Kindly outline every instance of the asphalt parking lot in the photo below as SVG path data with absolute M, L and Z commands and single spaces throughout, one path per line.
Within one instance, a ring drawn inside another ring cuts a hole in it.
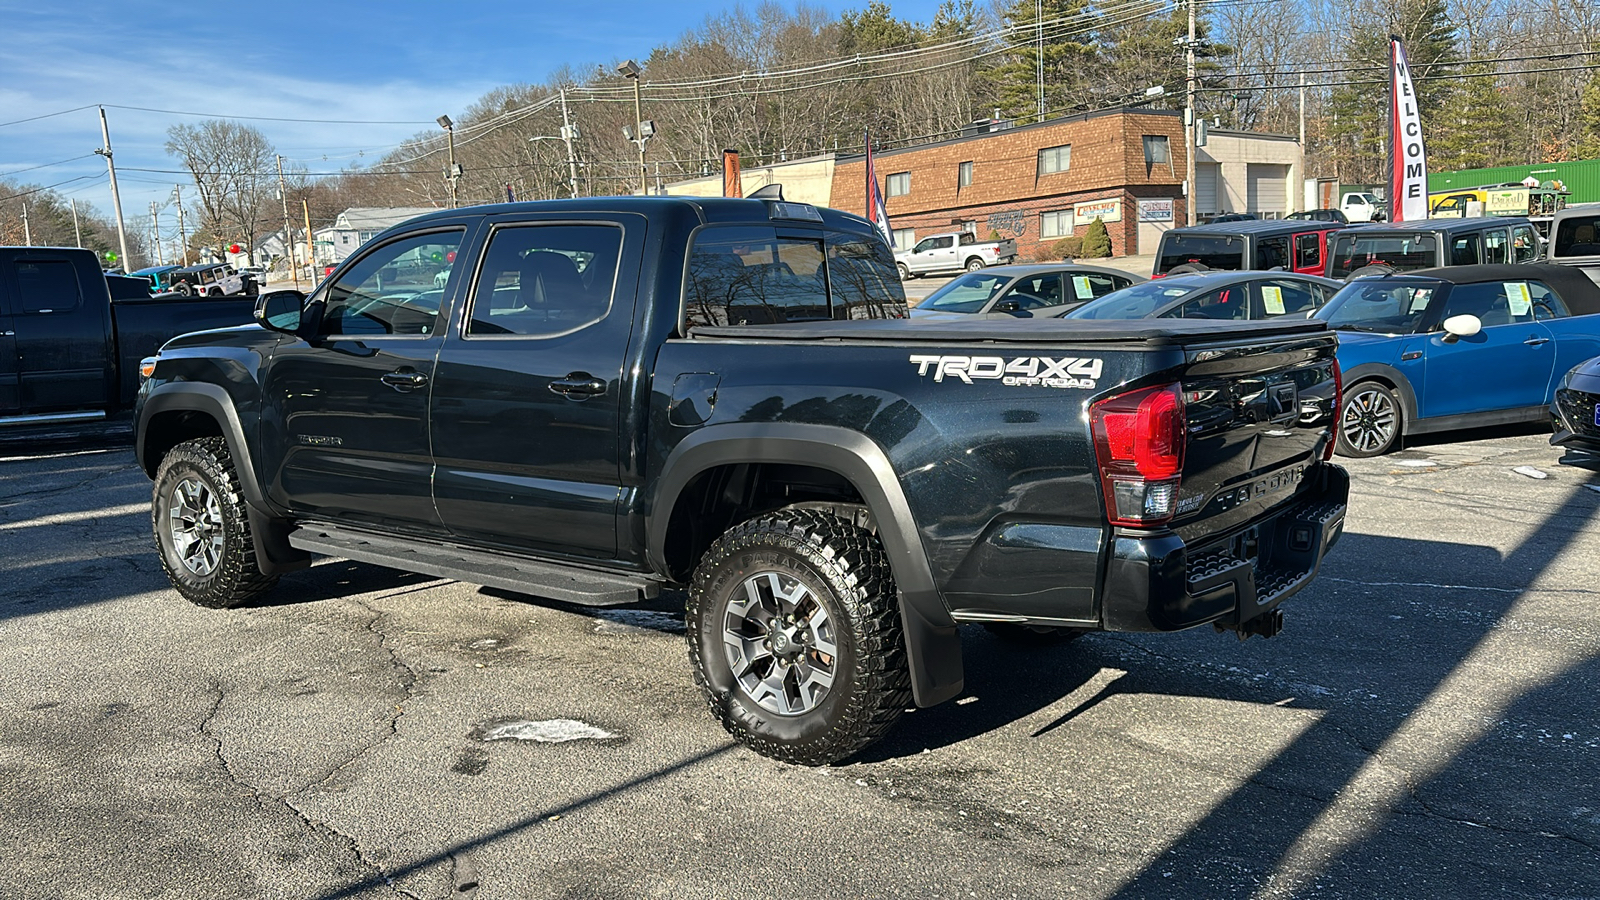
M 226 612 L 194 608 L 169 589 L 149 542 L 148 484 L 124 446 L 81 447 L 51 454 L 0 453 L 0 897 L 830 898 L 883 897 L 1600 898 L 1600 474 L 1563 463 L 1544 435 L 1524 430 L 1429 442 L 1382 459 L 1345 461 L 1356 477 L 1347 533 L 1312 586 L 1288 603 L 1284 634 L 1245 642 L 1203 630 L 1168 636 L 1093 635 L 1052 649 L 1012 650 L 977 629 L 966 632 L 967 691 L 958 701 L 907 715 L 890 738 L 850 764 L 820 770 L 783 766 L 737 747 L 702 708 L 688 672 L 676 600 L 605 613 L 332 559 L 286 578 L 265 603 Z

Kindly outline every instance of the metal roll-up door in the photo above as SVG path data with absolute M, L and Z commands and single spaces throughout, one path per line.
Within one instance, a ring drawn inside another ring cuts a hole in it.
M 1219 165 L 1215 163 L 1196 163 L 1196 181 L 1194 193 L 1197 214 L 1204 215 L 1220 212 L 1217 205 L 1217 185 Z
M 1247 169 L 1247 211 L 1265 217 L 1277 218 L 1286 213 L 1288 166 L 1279 164 L 1248 164 Z

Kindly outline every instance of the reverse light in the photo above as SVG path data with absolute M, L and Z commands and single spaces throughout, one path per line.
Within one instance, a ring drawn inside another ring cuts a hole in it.
M 1334 390 L 1330 433 L 1323 450 L 1322 459 L 1326 462 L 1332 460 L 1336 449 L 1338 430 L 1341 426 L 1342 420 L 1342 370 L 1336 357 L 1332 362 L 1332 372 L 1334 384 Z
M 1174 516 L 1186 445 L 1186 418 L 1182 387 L 1176 383 L 1129 392 L 1100 400 L 1090 406 L 1089 415 L 1109 523 L 1133 528 L 1163 525 Z

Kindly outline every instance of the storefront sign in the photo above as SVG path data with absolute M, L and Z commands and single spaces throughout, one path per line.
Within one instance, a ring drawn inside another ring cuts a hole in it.
M 1021 211 L 1003 211 L 990 214 L 987 220 L 988 228 L 992 231 L 998 233 L 1002 239 L 1019 237 L 1026 233 L 1027 227 L 1027 215 Z
M 1173 201 L 1169 199 L 1139 199 L 1138 204 L 1139 215 L 1138 222 L 1173 222 Z
M 1107 223 L 1121 221 L 1121 199 L 1109 199 L 1085 202 L 1076 204 L 1074 208 L 1075 220 L 1080 223 L 1086 223 L 1098 218 Z

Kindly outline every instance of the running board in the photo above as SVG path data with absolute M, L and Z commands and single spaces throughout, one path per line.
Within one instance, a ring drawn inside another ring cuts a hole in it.
M 74 422 L 100 421 L 107 418 L 104 410 L 10 416 L 0 417 L 0 427 L 17 427 Z
M 291 546 L 301 550 L 518 592 L 586 606 L 616 606 L 652 599 L 659 595 L 660 583 L 644 576 L 608 572 L 577 566 L 566 566 L 445 544 L 397 539 L 313 524 L 300 526 L 287 536 Z

